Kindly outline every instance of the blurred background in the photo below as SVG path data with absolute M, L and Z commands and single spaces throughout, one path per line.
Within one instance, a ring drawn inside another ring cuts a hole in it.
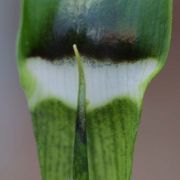
M 142 117 L 142 121 L 137 140 L 135 152 L 133 175 L 133 180 L 180 180 L 180 57 L 180 0 L 174 0 L 174 18 L 172 44 L 167 64 L 161 73 L 154 79 L 145 95 Z M 16 36 L 18 25 L 20 0 L 0 0 L 0 180 L 40 180 L 39 169 L 38 165 L 34 139 L 32 131 L 31 118 L 29 114 L 25 98 L 18 81 L 15 53 L 15 46 Z

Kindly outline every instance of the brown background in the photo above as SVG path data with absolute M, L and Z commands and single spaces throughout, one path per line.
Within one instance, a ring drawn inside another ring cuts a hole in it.
M 133 180 L 180 180 L 180 80 L 180 33 L 180 0 L 174 0 L 174 25 L 172 42 L 172 46 L 167 64 L 161 73 L 151 84 L 145 96 L 142 118 L 142 123 L 140 128 L 136 146 L 133 176 Z M 30 116 L 28 112 L 24 96 L 18 84 L 18 76 L 16 67 L 15 52 L 15 42 L 18 25 L 19 4 L 19 0 L 0 0 L 0 180 L 40 180 L 38 165 L 36 156 L 35 145 L 32 132 Z

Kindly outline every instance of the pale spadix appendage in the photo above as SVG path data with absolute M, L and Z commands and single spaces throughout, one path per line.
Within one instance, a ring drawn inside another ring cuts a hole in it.
M 171 0 L 114 0 L 110 2 L 109 0 L 89 0 L 85 1 L 81 0 L 77 1 L 69 0 L 27 0 L 22 2 L 22 20 L 18 44 L 18 64 L 20 81 L 26 95 L 29 107 L 31 112 L 38 150 L 41 169 L 43 180 L 55 180 L 59 179 L 66 180 L 129 180 L 131 177 L 134 144 L 140 120 L 141 107 L 144 93 L 147 86 L 151 80 L 162 68 L 165 63 L 170 43 L 172 3 Z M 85 126 L 82 134 L 84 138 L 78 140 L 78 135 L 79 131 L 77 127 L 80 115 L 84 117 Z M 73 44 L 77 44 L 81 56 L 79 67 L 73 50 Z M 83 79 L 85 90 L 80 90 L 80 83 Z M 77 68 L 82 66 L 82 72 Z M 82 92 L 84 98 L 79 98 Z

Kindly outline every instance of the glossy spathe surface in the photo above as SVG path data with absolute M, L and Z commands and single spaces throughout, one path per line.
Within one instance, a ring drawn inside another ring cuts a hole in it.
M 23 40 L 21 42 L 22 53 L 26 56 L 34 57 L 39 56 L 49 60 L 60 59 L 61 57 L 73 55 L 72 44 L 76 43 L 82 55 L 92 57 L 96 59 L 105 59 L 109 58 L 113 61 L 121 62 L 122 61 L 141 59 L 147 57 L 160 57 L 165 49 L 169 40 L 170 24 L 170 18 L 169 14 L 171 9 L 171 0 L 162 0 L 158 1 L 152 0 L 133 0 L 129 1 L 121 0 L 114 0 L 110 3 L 106 0 L 90 0 L 86 1 L 80 0 L 76 1 L 68 0 L 55 0 L 51 1 L 47 0 L 46 1 L 38 0 L 36 2 L 30 1 L 24 2 L 24 17 L 22 33 Z

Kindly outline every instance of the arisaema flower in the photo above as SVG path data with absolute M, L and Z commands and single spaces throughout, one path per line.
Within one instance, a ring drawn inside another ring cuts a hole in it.
M 18 64 L 20 81 L 26 95 L 30 111 L 31 111 L 34 130 L 43 180 L 130 180 L 131 178 L 134 144 L 139 125 L 143 96 L 147 86 L 163 67 L 167 57 L 170 42 L 171 26 L 172 0 L 166 0 L 46 0 L 22 0 L 22 18 L 18 41 Z

